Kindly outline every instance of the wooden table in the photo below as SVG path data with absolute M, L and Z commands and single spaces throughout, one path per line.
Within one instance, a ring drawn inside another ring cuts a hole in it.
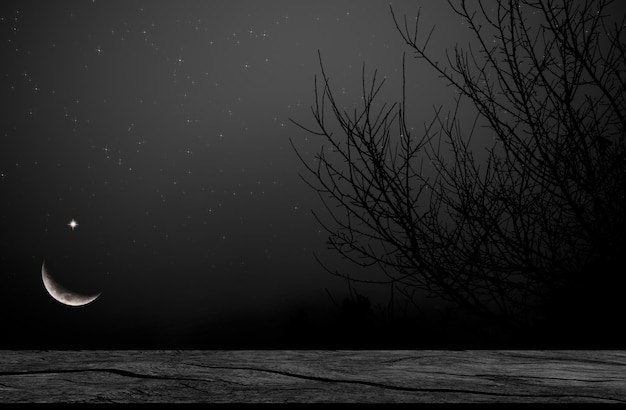
M 231 351 L 199 350 L 28 351 L 0 350 L 0 403 L 48 402 L 69 403 L 113 402 L 117 403 L 236 402 L 263 403 L 293 402 L 385 402 L 524 402 L 626 402 L 626 351 L 583 351 L 553 350 L 539 351 L 483 350 L 447 351 L 423 350 L 360 351 L 306 350 L 235 350 Z

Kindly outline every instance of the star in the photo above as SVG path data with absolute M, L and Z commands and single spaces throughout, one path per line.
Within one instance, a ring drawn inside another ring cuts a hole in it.
M 69 227 L 73 230 L 79 225 L 76 220 L 72 219 L 68 224 Z

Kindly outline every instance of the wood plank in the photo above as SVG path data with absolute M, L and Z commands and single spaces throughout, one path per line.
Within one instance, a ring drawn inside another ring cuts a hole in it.
M 626 351 L 515 351 L 511 350 L 419 351 L 394 350 L 388 351 L 258 350 L 214 351 L 186 350 L 145 351 L 127 350 L 103 351 L 20 351 L 2 350 L 0 354 L 0 403 L 161 403 L 244 402 L 253 403 L 354 402 L 358 403 L 377 402 L 504 402 L 508 403 L 617 402 L 626 402 Z

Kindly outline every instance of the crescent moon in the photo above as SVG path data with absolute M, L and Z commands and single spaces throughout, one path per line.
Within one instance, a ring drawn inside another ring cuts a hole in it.
M 86 295 L 73 292 L 64 287 L 51 277 L 46 269 L 44 260 L 42 264 L 42 279 L 44 286 L 48 292 L 54 299 L 63 304 L 70 306 L 82 306 L 92 302 L 99 297 L 101 293 L 90 295 Z

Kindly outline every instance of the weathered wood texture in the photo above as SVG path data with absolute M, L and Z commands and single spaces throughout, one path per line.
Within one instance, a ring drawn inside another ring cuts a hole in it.
M 111 402 L 132 403 L 179 402 L 359 402 L 616 402 L 626 402 L 626 352 L 619 351 L 269 351 L 12 351 L 0 351 L 0 403 L 29 402 Z

